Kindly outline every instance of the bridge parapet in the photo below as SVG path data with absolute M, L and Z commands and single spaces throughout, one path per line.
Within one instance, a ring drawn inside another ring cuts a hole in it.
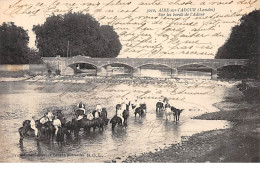
M 163 65 L 169 67 L 173 69 L 176 69 L 182 66 L 195 64 L 204 66 L 210 68 L 220 68 L 224 66 L 233 65 L 244 65 L 249 61 L 245 59 L 182 59 L 162 58 L 91 58 L 83 56 L 76 56 L 71 58 L 70 58 L 66 61 L 66 65 L 68 66 L 72 64 L 81 63 L 87 63 L 93 65 L 97 67 L 104 67 L 104 66 L 116 63 L 121 64 L 127 65 L 133 68 L 139 68 L 145 65 L 151 64 L 154 65 Z
M 75 57 L 65 58 L 57 58 L 53 57 L 47 58 L 45 56 L 44 61 L 47 63 L 51 63 L 55 62 L 59 63 L 59 64 L 61 68 L 61 73 L 67 69 L 65 68 L 71 67 L 71 68 L 75 67 L 75 64 L 84 63 L 86 63 L 94 66 L 97 68 L 97 72 L 101 72 L 103 73 L 98 73 L 98 75 L 103 74 L 104 70 L 105 67 L 112 64 L 120 64 L 128 66 L 132 68 L 134 72 L 134 74 L 139 74 L 140 70 L 139 70 L 142 66 L 149 65 L 159 65 L 166 66 L 173 70 L 176 70 L 181 67 L 187 65 L 199 65 L 207 67 L 211 69 L 215 73 L 220 68 L 225 66 L 234 65 L 245 65 L 249 62 L 248 61 L 247 59 L 184 59 L 162 58 L 92 58 L 85 56 L 73 56 Z

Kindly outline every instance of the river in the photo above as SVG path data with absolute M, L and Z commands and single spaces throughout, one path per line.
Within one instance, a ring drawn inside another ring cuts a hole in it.
M 172 144 L 180 143 L 193 134 L 210 130 L 229 128 L 231 124 L 226 121 L 193 120 L 192 117 L 198 115 L 209 112 L 218 111 L 213 104 L 222 100 L 225 94 L 225 89 L 231 85 L 226 83 L 208 80 L 199 80 L 174 82 L 167 86 L 158 84 L 145 84 L 147 85 L 125 84 L 97 83 L 86 80 L 86 83 L 77 83 L 47 82 L 39 81 L 0 82 L 0 142 L 1 146 L 0 151 L 0 161 L 5 162 L 101 162 L 111 161 L 116 158 L 122 160 L 128 156 L 156 150 L 157 149 L 166 147 Z M 145 118 L 134 117 L 133 111 L 130 115 L 127 128 L 117 127 L 112 132 L 110 123 L 103 132 L 98 131 L 87 133 L 80 132 L 80 136 L 77 138 L 73 136 L 69 139 L 65 139 L 65 143 L 59 144 L 55 142 L 49 143 L 41 141 L 38 143 L 33 139 L 25 139 L 23 149 L 19 145 L 19 139 L 18 128 L 22 126 L 23 120 L 30 119 L 33 114 L 40 118 L 47 109 L 61 109 L 68 121 L 70 120 L 76 105 L 80 101 L 86 104 L 89 111 L 94 109 L 97 103 L 108 109 L 108 117 L 112 118 L 115 113 L 115 106 L 120 100 L 122 96 L 127 97 L 130 101 L 140 95 L 144 98 L 148 108 Z M 167 121 L 162 113 L 156 114 L 155 109 L 155 104 L 161 96 L 170 98 L 170 103 L 178 108 L 184 108 L 184 112 L 181 114 L 180 121 L 177 123 L 171 119 Z

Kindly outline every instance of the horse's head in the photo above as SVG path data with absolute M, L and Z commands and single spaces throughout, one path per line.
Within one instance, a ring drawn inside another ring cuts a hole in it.
M 62 110 L 57 110 L 56 112 L 56 116 L 59 118 L 62 118 L 63 117 Z
M 23 127 L 27 127 L 30 126 L 30 120 L 27 120 L 23 121 Z
M 106 108 L 102 108 L 101 115 L 102 116 L 103 114 L 106 118 L 107 115 L 107 111 Z

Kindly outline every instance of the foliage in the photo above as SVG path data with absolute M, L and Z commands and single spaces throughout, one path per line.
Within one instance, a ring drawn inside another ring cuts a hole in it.
M 29 64 L 43 64 L 43 61 L 40 56 L 37 50 L 35 49 L 30 49 L 30 47 L 27 51 L 27 55 L 26 55 L 29 61 Z
M 27 44 L 28 46 L 29 38 L 27 32 L 21 27 L 16 26 L 13 22 L 7 23 L 4 22 L 0 27 L 0 64 L 22 64 L 27 63 L 29 62 L 27 57 L 26 56 L 28 49 Z
M 122 47 L 118 36 L 111 26 L 102 26 L 89 14 L 75 13 L 71 13 L 71 12 L 64 15 L 53 15 L 47 18 L 44 24 L 40 25 L 34 25 L 33 30 L 36 35 L 36 44 L 39 50 L 41 56 L 46 57 L 54 57 L 58 55 L 65 57 L 67 56 L 67 49 L 69 49 L 68 54 L 69 56 L 82 55 L 93 57 L 117 57 Z
M 7 23 L 4 22 L 0 27 L 0 64 L 39 64 L 43 63 L 43 62 L 35 49 L 31 49 L 28 47 L 29 37 L 26 31 L 21 27 L 16 26 L 13 22 Z
M 219 48 L 215 58 L 218 59 L 250 59 L 250 61 L 246 74 L 249 76 L 253 77 L 257 77 L 257 73 L 259 52 L 259 35 L 260 21 L 259 23 L 260 17 L 260 10 L 255 10 L 248 14 L 249 15 L 244 15 L 241 19 L 240 18 L 241 24 L 233 27 L 229 38 L 223 46 Z

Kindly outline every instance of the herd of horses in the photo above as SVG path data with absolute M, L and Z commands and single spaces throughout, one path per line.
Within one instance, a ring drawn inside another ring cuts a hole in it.
M 129 102 L 126 106 L 126 108 L 123 112 L 123 117 L 124 121 L 122 124 L 122 118 L 116 115 L 114 115 L 112 119 L 108 119 L 107 112 L 106 108 L 102 108 L 101 114 L 99 112 L 99 117 L 91 120 L 87 119 L 87 117 L 81 109 L 76 109 L 71 121 L 67 121 L 60 109 L 53 114 L 61 121 L 61 125 L 58 129 L 57 135 L 55 136 L 55 128 L 52 123 L 52 121 L 49 121 L 43 124 L 40 123 L 40 119 L 35 121 L 36 128 L 38 129 L 38 135 L 37 140 L 42 140 L 53 141 L 55 137 L 56 139 L 57 142 L 63 142 L 65 136 L 68 137 L 72 134 L 78 136 L 81 129 L 85 132 L 91 132 L 91 128 L 94 132 L 97 128 L 99 131 L 103 131 L 105 126 L 107 126 L 109 121 L 112 125 L 112 130 L 114 130 L 117 125 L 127 127 L 127 122 L 129 115 L 129 111 L 130 105 L 133 111 L 134 109 L 135 118 L 138 113 L 139 117 L 144 117 L 147 111 L 146 104 L 141 104 L 138 108 Z M 20 145 L 23 145 L 23 138 L 35 138 L 35 132 L 31 127 L 30 120 L 25 120 L 22 125 L 24 125 L 18 129 L 20 136 Z M 167 104 L 163 104 L 161 101 L 156 104 L 156 113 L 163 112 L 166 108 Z M 182 110 L 177 109 L 172 106 L 171 109 L 174 116 L 176 120 L 176 122 L 179 121 L 179 117 Z M 116 104 L 116 112 L 121 106 L 121 104 Z M 170 114 L 165 113 L 166 120 Z M 80 115 L 84 117 L 79 120 L 77 119 Z M 96 111 L 91 112 L 94 114 Z

